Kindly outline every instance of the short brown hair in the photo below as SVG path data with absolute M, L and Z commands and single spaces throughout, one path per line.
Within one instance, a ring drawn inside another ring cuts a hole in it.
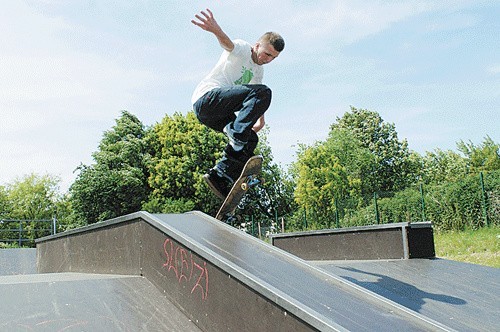
M 267 32 L 258 40 L 263 42 L 267 42 L 272 45 L 277 52 L 281 52 L 284 48 L 285 44 L 284 40 L 281 36 L 281 35 L 275 32 Z

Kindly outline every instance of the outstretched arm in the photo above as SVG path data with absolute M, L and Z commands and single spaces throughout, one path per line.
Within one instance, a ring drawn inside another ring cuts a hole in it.
M 212 33 L 216 36 L 222 48 L 230 52 L 234 49 L 234 45 L 230 38 L 227 36 L 218 24 L 214 17 L 212 12 L 208 8 L 207 10 L 208 14 L 203 11 L 200 13 L 204 16 L 196 15 L 195 16 L 198 21 L 194 20 L 190 21 L 194 24 L 198 26 L 204 30 Z

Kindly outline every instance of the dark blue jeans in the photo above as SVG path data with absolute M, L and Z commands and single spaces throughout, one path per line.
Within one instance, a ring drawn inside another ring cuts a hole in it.
M 221 171 L 226 172 L 228 168 L 233 169 L 237 167 L 230 162 L 235 159 L 244 164 L 253 154 L 258 142 L 258 135 L 251 129 L 257 121 L 266 111 L 269 108 L 272 94 L 270 89 L 266 85 L 258 84 L 250 84 L 223 88 L 217 88 L 208 92 L 193 105 L 194 111 L 200 122 L 213 129 L 222 132 L 225 127 L 228 131 L 227 135 L 232 137 L 244 146 L 241 153 L 234 153 L 229 144 L 226 148 L 222 159 L 217 166 Z

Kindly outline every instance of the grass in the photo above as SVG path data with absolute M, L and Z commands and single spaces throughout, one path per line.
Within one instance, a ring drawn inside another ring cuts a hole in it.
M 483 265 L 498 268 L 500 268 L 500 227 L 486 227 L 476 230 L 455 231 L 443 232 L 434 232 L 434 237 L 436 253 L 436 257 L 447 259 Z

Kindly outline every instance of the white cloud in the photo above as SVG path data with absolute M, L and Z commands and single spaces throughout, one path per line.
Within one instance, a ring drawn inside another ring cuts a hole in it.
M 54 57 L 41 58 L 37 56 L 28 56 L 26 57 L 2 57 L 0 60 L 0 76 L 2 79 L 0 82 L 0 99 L 4 101 L 16 101 L 21 100 L 25 101 L 34 100 L 40 101 L 50 99 L 64 98 L 90 95 L 91 89 L 78 79 L 73 71 L 76 64 L 68 58 Z
M 0 56 L 0 100 L 4 102 L 22 101 L 44 101 L 54 99 L 58 100 L 79 97 L 94 99 L 104 96 L 111 99 L 116 96 L 118 91 L 128 91 L 140 88 L 149 82 L 155 79 L 155 75 L 148 71 L 125 67 L 113 58 L 109 58 L 95 53 L 85 53 L 76 49 L 70 49 L 61 35 L 67 31 L 73 31 L 77 29 L 60 19 L 50 18 L 41 15 L 25 5 L 14 2 L 9 11 L 4 11 L 0 43 L 3 47 Z
M 333 1 L 327 5 L 319 6 L 311 6 L 300 8 L 296 12 L 288 21 L 290 27 L 295 27 L 299 32 L 299 40 L 322 40 L 333 43 L 340 42 L 350 44 L 368 36 L 376 34 L 386 29 L 392 24 L 411 16 L 417 15 L 429 8 L 424 4 L 408 2 L 395 3 L 355 1 Z
M 494 75 L 500 74 L 500 64 L 496 64 L 492 65 L 488 68 L 487 67 L 487 72 Z
M 22 2 L 3 3 L 0 13 L 0 43 L 2 47 L 0 51 L 0 148 L 4 157 L 0 162 L 0 183 L 8 182 L 17 177 L 33 172 L 55 174 L 63 178 L 63 188 L 67 188 L 74 177 L 73 171 L 81 162 L 90 163 L 91 152 L 96 150 L 103 131 L 109 129 L 120 110 L 124 109 L 142 99 L 141 91 L 158 78 L 151 68 L 143 69 L 105 54 L 100 54 L 98 49 L 90 49 L 76 41 L 68 40 L 69 36 L 85 36 L 85 41 L 93 37 L 81 29 L 59 18 L 44 16 Z

